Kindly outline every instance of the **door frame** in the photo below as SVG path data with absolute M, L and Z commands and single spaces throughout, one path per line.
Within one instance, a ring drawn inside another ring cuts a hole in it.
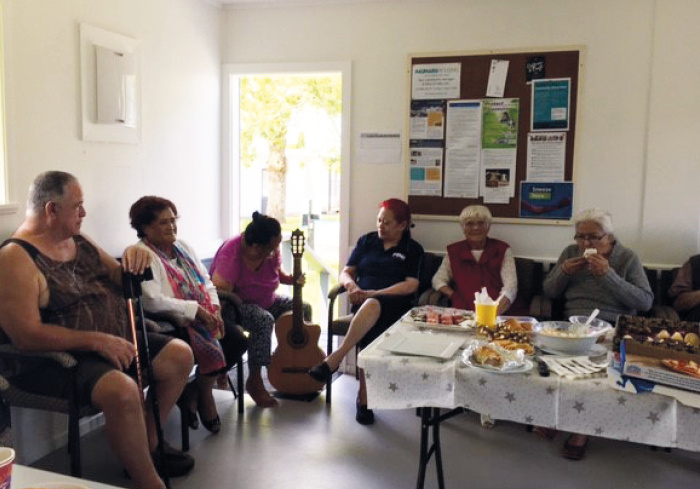
M 333 72 L 341 74 L 342 82 L 341 151 L 340 213 L 339 262 L 341 270 L 348 257 L 349 241 L 349 225 L 351 122 L 351 61 L 346 61 L 332 62 L 266 63 L 226 64 L 222 66 L 222 130 L 221 205 L 221 216 L 220 227 L 223 240 L 238 233 L 236 217 L 240 217 L 240 203 L 232 191 L 240 186 L 239 174 L 236 170 L 239 159 L 240 114 L 238 108 L 232 105 L 233 101 L 239 99 L 239 84 L 235 82 L 240 76 L 261 75 L 286 75 Z

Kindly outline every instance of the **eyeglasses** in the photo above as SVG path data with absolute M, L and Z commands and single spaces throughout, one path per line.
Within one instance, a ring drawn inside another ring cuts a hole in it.
M 464 224 L 464 228 L 480 228 L 487 227 L 487 222 L 483 220 L 480 220 L 476 221 L 466 221 Z
M 603 233 L 605 234 L 597 235 L 575 234 L 574 238 L 576 241 L 583 242 L 587 241 L 591 243 L 591 244 L 595 244 L 599 242 L 606 236 L 607 236 L 607 233 Z

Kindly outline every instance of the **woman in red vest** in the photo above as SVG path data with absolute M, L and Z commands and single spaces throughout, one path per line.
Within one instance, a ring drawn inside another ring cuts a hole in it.
M 515 263 L 512 251 L 509 245 L 502 241 L 488 237 L 492 216 L 488 208 L 474 204 L 463 209 L 459 217 L 461 227 L 466 239 L 447 246 L 447 253 L 440 267 L 432 279 L 432 287 L 446 296 L 451 302 L 452 307 L 474 311 L 474 294 L 485 287 L 493 300 L 503 294 L 498 309 L 498 314 L 504 314 L 515 300 L 517 292 L 517 277 Z

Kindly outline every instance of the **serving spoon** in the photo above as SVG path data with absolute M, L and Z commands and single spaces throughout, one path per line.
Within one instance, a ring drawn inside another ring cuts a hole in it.
M 587 321 L 585 322 L 585 326 L 590 326 L 593 321 L 597 316 L 599 314 L 600 310 L 596 308 L 589 317 Z

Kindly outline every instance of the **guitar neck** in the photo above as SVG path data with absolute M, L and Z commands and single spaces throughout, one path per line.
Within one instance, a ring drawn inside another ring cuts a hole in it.
M 301 256 L 294 256 L 293 277 L 294 281 L 293 288 L 293 329 L 303 329 L 303 312 L 302 285 L 298 284 L 298 278 L 302 275 Z

